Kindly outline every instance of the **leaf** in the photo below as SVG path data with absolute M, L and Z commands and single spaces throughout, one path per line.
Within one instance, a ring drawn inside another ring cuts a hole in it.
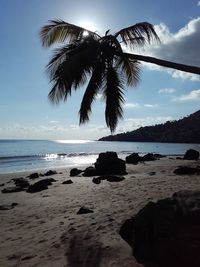
M 109 127 L 112 133 L 115 131 L 119 119 L 123 117 L 123 111 L 122 106 L 124 102 L 123 93 L 123 81 L 121 80 L 120 79 L 119 75 L 114 67 L 110 66 L 107 70 L 106 75 L 106 83 L 103 90 L 103 94 L 106 102 L 105 117 L 107 126 Z
M 99 36 L 95 33 L 84 28 L 66 22 L 62 20 L 50 20 L 48 24 L 42 27 L 41 31 L 40 32 L 40 37 L 42 44 L 44 47 L 48 47 L 55 43 L 60 42 L 62 43 L 68 40 L 69 42 L 73 42 L 75 40 L 79 40 L 83 38 L 84 38 L 84 34 L 86 31 L 90 35 L 95 36 Z
M 153 25 L 147 22 L 142 22 L 126 28 L 124 28 L 122 29 L 116 33 L 115 32 L 115 37 L 116 37 L 120 36 L 122 40 L 125 44 L 131 48 L 133 48 L 136 44 L 140 46 L 146 45 L 145 44 L 146 42 L 150 43 L 153 40 L 159 41 L 159 38 L 154 29 Z

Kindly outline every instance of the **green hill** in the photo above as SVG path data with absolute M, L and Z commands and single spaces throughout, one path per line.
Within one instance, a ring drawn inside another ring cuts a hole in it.
M 182 119 L 175 121 L 167 121 L 166 123 L 153 126 L 149 126 L 141 127 L 136 130 L 124 133 L 109 136 L 99 139 L 99 141 L 122 141 L 145 142 L 159 142 L 182 143 L 200 143 L 200 110 Z

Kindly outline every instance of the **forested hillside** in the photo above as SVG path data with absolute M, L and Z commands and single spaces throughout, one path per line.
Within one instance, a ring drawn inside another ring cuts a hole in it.
M 153 126 L 149 126 L 141 127 L 139 129 L 132 131 L 115 135 L 112 135 L 99 139 L 99 141 L 124 141 L 147 142 L 160 142 L 183 143 L 200 143 L 200 110 L 189 116 L 179 120 L 175 121 L 167 121 L 166 123 Z

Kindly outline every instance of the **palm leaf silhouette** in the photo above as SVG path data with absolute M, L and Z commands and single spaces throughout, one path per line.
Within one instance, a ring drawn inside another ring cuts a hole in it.
M 43 26 L 40 32 L 40 36 L 41 42 L 44 47 L 48 47 L 58 43 L 63 43 L 63 46 L 55 49 L 51 59 L 46 67 L 52 87 L 49 93 L 49 98 L 51 102 L 57 104 L 61 101 L 66 101 L 73 91 L 87 84 L 80 108 L 79 113 L 80 118 L 79 122 L 82 124 L 88 121 L 92 110 L 92 105 L 98 93 L 103 93 L 105 104 L 105 120 L 112 133 L 114 132 L 119 121 L 123 116 L 124 90 L 125 86 L 137 86 L 140 79 L 140 61 L 148 62 L 162 66 L 171 68 L 196 74 L 200 74 L 200 68 L 195 66 L 190 66 L 141 55 L 127 53 L 123 51 L 122 43 L 133 50 L 136 46 L 143 46 L 153 41 L 159 41 L 159 38 L 154 29 L 153 25 L 147 22 L 143 22 L 124 28 L 113 34 L 110 34 L 110 30 L 106 31 L 105 36 L 101 36 L 96 33 L 76 25 L 68 23 L 62 20 L 51 20 L 47 25 Z

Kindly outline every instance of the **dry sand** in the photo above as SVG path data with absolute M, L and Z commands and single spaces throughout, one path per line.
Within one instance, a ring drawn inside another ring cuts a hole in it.
M 57 180 L 49 189 L 36 193 L 19 192 L 6 194 L 0 193 L 0 205 L 9 205 L 15 201 L 19 204 L 10 210 L 0 210 L 0 267 L 19 266 L 26 266 L 57 267 L 64 266 L 77 267 L 81 266 L 88 267 L 138 267 L 143 265 L 138 264 L 132 255 L 130 247 L 121 238 L 118 233 L 120 227 L 124 221 L 135 214 L 150 201 L 155 201 L 162 198 L 169 197 L 176 191 L 188 189 L 200 189 L 200 177 L 193 175 L 178 176 L 172 173 L 178 165 L 197 166 L 199 162 L 178 160 L 166 158 L 152 162 L 141 163 L 137 165 L 127 165 L 128 174 L 123 182 L 115 183 L 110 183 L 107 181 L 102 181 L 99 185 L 92 183 L 92 177 L 69 177 L 69 168 L 58 172 L 60 173 L 50 177 Z M 0 175 L 0 183 L 6 182 L 14 177 L 26 177 L 27 174 L 21 173 L 6 175 Z M 84 206 L 95 211 L 89 214 L 77 215 L 77 212 L 81 206 Z M 73 184 L 62 184 L 63 180 L 72 179 Z M 149 172 L 156 172 L 156 175 L 150 175 Z

